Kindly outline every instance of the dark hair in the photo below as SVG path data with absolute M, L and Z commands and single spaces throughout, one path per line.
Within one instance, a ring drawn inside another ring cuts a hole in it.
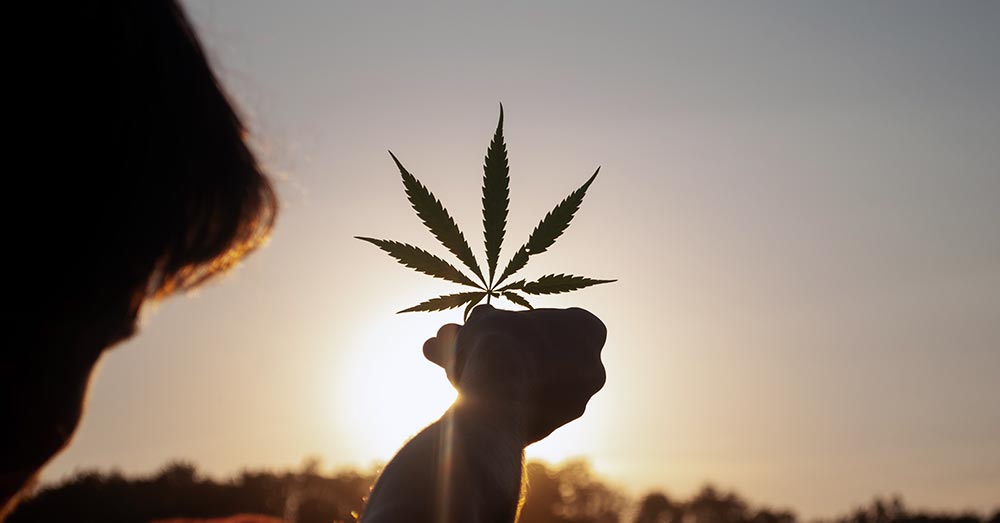
M 0 371 L 0 412 L 4 412 L 0 467 L 0 511 L 33 473 L 66 443 L 76 427 L 91 369 L 103 350 L 131 334 L 141 303 L 195 286 L 229 268 L 266 239 L 277 213 L 276 195 L 246 142 L 247 132 L 212 71 L 191 26 L 179 5 L 173 0 L 109 0 L 65 5 L 59 15 L 32 21 L 34 31 L 47 40 L 31 60 L 54 79 L 19 70 L 10 80 L 45 93 L 31 97 L 24 109 L 31 111 L 27 129 L 16 129 L 40 150 L 30 152 L 35 169 L 10 176 L 27 185 L 13 196 L 21 199 L 18 220 L 11 225 L 15 275 L 26 295 L 9 298 L 28 320 L 13 322 L 17 346 L 6 349 Z M 56 20 L 69 20 L 73 33 L 54 28 Z
M 83 138 L 81 152 L 87 166 L 83 178 L 70 183 L 69 202 L 56 211 L 63 216 L 78 253 L 88 253 L 68 275 L 62 290 L 71 290 L 68 314 L 94 305 L 94 300 L 113 299 L 115 293 L 130 292 L 132 313 L 144 300 L 191 288 L 229 268 L 264 242 L 275 220 L 277 205 L 275 193 L 247 144 L 247 131 L 212 71 L 194 31 L 180 6 L 174 0 L 115 0 L 90 4 L 94 42 L 77 54 L 75 68 L 85 75 L 83 92 L 92 93 L 93 118 L 105 133 Z
M 175 1 L 125 2 L 127 14 L 120 22 L 119 62 L 117 70 L 121 88 L 116 100 L 121 124 L 118 151 L 128 152 L 116 177 L 131 194 L 130 219 L 121 220 L 115 225 L 134 246 L 142 245 L 137 262 L 147 267 L 153 264 L 147 289 L 158 296 L 194 286 L 232 266 L 241 257 L 261 244 L 272 226 L 277 206 L 272 188 L 245 141 L 246 130 L 218 82 L 186 17 Z

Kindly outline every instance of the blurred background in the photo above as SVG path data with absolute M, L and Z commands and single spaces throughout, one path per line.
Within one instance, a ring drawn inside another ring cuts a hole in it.
M 648 491 L 668 492 L 673 500 L 697 500 L 707 481 L 766 506 L 785 507 L 804 519 L 836 517 L 877 497 L 902 496 L 914 510 L 990 514 L 1000 505 L 1000 114 L 1000 4 L 995 2 L 513 3 L 491 5 L 210 0 L 184 2 L 224 83 L 249 121 L 259 153 L 277 180 L 284 209 L 270 244 L 220 283 L 147 312 L 140 336 L 105 357 L 76 440 L 44 472 L 47 485 L 92 468 L 146 477 L 176 458 L 196 465 L 201 477 L 229 478 L 243 470 L 291 470 L 314 455 L 309 475 L 352 469 L 368 474 L 456 397 L 441 370 L 424 360 L 419 347 L 444 323 L 461 320 L 461 312 L 398 315 L 394 312 L 456 288 L 405 269 L 354 235 L 395 239 L 446 255 L 409 209 L 388 148 L 443 201 L 477 252 L 482 252 L 480 193 L 483 160 L 502 100 L 511 170 L 511 208 L 502 264 L 548 210 L 603 166 L 578 215 L 550 252 L 532 259 L 523 276 L 562 272 L 620 281 L 569 295 L 538 298 L 537 306 L 588 308 L 604 320 L 610 332 L 604 354 L 609 380 L 583 417 L 527 450 L 553 474 L 576 466 L 604 482 L 635 512 Z

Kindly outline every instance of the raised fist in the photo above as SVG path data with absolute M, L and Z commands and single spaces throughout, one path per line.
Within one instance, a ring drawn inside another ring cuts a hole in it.
M 606 375 L 600 356 L 607 335 L 606 326 L 595 316 L 584 309 L 539 309 L 515 312 L 496 309 L 488 305 L 480 305 L 473 310 L 464 326 L 449 323 L 441 328 L 436 337 L 427 340 L 423 349 L 426 357 L 443 368 L 468 405 L 487 414 L 494 410 L 506 414 L 497 418 L 508 419 L 511 412 L 525 435 L 526 445 L 544 438 L 557 428 L 581 416 L 590 398 L 604 386 Z

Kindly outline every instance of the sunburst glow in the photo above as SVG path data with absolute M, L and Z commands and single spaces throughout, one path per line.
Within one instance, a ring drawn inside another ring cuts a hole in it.
M 386 314 L 371 321 L 368 325 L 358 329 L 359 336 L 351 352 L 355 360 L 349 365 L 353 373 L 344 379 L 336 406 L 339 417 L 349 412 L 357 435 L 352 445 L 366 454 L 373 454 L 387 459 L 408 439 L 439 417 L 457 397 L 457 392 L 447 381 L 443 371 L 422 356 L 422 341 L 435 335 L 439 327 L 448 321 L 448 317 L 440 314 L 418 314 L 392 315 Z

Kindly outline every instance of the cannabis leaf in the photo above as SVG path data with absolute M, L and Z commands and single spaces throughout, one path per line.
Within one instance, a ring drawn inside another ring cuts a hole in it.
M 448 212 L 432 193 L 407 171 L 391 151 L 390 155 L 400 171 L 408 199 L 419 217 L 435 237 L 479 278 L 485 284 L 484 279 L 473 254 L 464 236 Z
M 582 203 L 587 190 L 595 179 L 600 169 L 599 167 L 585 184 L 572 193 L 545 216 L 532 232 L 527 243 L 521 247 L 510 261 L 497 282 L 502 283 L 508 276 L 512 275 L 522 268 L 527 263 L 529 256 L 545 252 L 566 229 Z
M 511 291 L 507 291 L 502 293 L 502 295 L 513 303 L 525 307 L 529 309 L 533 309 L 532 305 L 523 297 L 516 293 Z
M 439 311 L 455 308 L 468 303 L 475 305 L 487 294 L 484 292 L 468 292 L 446 295 L 425 301 L 415 306 L 403 310 L 398 312 Z
M 471 287 L 482 288 L 459 270 L 446 261 L 417 247 L 389 240 L 382 240 L 358 236 L 355 238 L 374 244 L 404 265 L 426 274 Z
M 546 294 L 555 294 L 577 290 L 591 286 L 604 283 L 609 283 L 615 280 L 599 280 L 578 276 L 562 274 L 553 274 L 540 277 L 537 281 L 526 283 L 520 289 L 527 294 L 539 295 Z
M 486 255 L 489 272 L 489 281 L 492 286 L 502 243 L 504 238 L 509 201 L 509 168 L 503 134 L 503 109 L 501 104 L 498 125 L 484 161 L 483 203 L 483 220 Z
M 403 243 L 360 236 L 355 237 L 376 246 L 404 265 L 425 274 L 479 290 L 452 294 L 433 298 L 398 312 L 439 311 L 465 306 L 465 318 L 484 298 L 488 304 L 492 298 L 501 296 L 515 304 L 531 309 L 532 305 L 519 292 L 531 295 L 559 294 L 613 281 L 563 274 L 543 275 L 533 282 L 523 279 L 501 286 L 503 282 L 523 268 L 531 257 L 546 252 L 565 231 L 579 209 L 588 190 L 596 178 L 600 168 L 581 186 L 564 199 L 543 218 L 530 234 L 527 242 L 518 249 L 506 265 L 499 278 L 495 278 L 504 237 L 509 204 L 509 165 L 503 131 L 503 108 L 501 104 L 498 123 L 485 157 L 482 193 L 484 240 L 488 279 L 484 275 L 464 235 L 443 205 L 417 178 L 407 171 L 393 153 L 389 153 L 399 170 L 408 200 L 422 222 L 444 247 L 478 278 L 478 283 L 447 261 L 420 248 Z

